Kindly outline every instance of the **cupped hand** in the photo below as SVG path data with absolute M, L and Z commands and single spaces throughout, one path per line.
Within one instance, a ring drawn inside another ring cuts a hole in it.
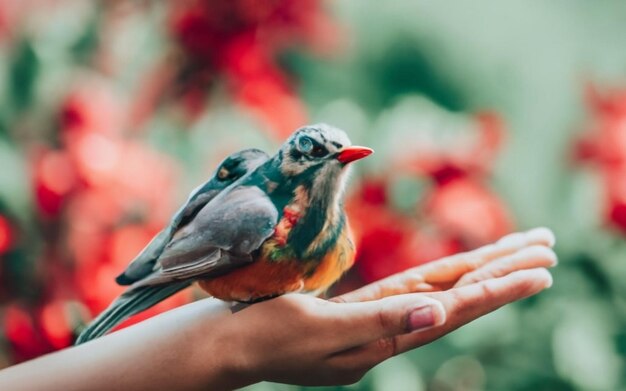
M 506 304 L 536 294 L 552 284 L 551 276 L 545 268 L 555 265 L 556 257 L 550 248 L 554 243 L 554 237 L 549 230 L 541 228 L 522 233 L 512 234 L 491 245 L 414 268 L 328 301 L 303 295 L 291 294 L 245 308 L 221 322 L 216 331 L 223 351 L 231 352 L 228 368 L 247 383 L 263 380 L 304 385 L 350 384 L 357 381 L 372 367 L 390 357 L 428 343 Z
M 393 275 L 353 291 L 331 299 L 332 301 L 349 302 L 374 300 L 393 295 L 418 292 L 433 292 L 445 290 L 454 287 L 458 287 L 493 278 L 501 277 L 516 271 L 540 268 L 547 268 L 555 266 L 558 260 L 552 249 L 555 243 L 555 237 L 551 230 L 542 227 L 523 232 L 518 232 L 503 237 L 496 242 L 471 251 L 457 254 L 424 264 Z

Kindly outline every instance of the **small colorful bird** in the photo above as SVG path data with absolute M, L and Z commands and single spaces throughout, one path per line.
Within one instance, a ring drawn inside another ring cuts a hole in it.
M 86 328 L 78 338 L 77 344 L 99 337 L 128 317 L 142 311 L 195 282 L 212 297 L 231 302 L 253 303 L 291 292 L 322 292 L 334 283 L 354 262 L 355 251 L 347 218 L 343 209 L 343 195 L 349 163 L 367 156 L 373 152 L 370 148 L 353 146 L 343 131 L 325 124 L 317 124 L 298 129 L 285 143 L 275 155 L 228 186 L 186 220 L 186 224 L 173 224 L 178 227 L 169 238 L 165 246 L 156 257 L 146 256 L 151 270 L 145 274 L 146 266 L 134 267 L 142 273 L 125 273 L 117 279 L 132 285 Z
M 157 234 L 141 252 L 131 262 L 124 272 L 115 279 L 119 285 L 130 285 L 152 274 L 156 267 L 157 260 L 175 233 L 193 220 L 200 210 L 220 192 L 270 158 L 265 152 L 257 149 L 246 149 L 232 154 L 221 162 L 209 180 L 192 191 L 184 205 L 175 213 L 167 227 Z M 83 331 L 77 340 L 77 344 L 105 333 L 111 327 L 115 327 L 115 322 L 108 328 L 103 328 L 101 334 L 95 335 L 98 325 L 108 325 L 107 320 L 119 312 L 122 314 L 117 323 L 156 304 L 192 284 L 194 280 L 189 280 L 157 289 L 140 288 L 127 290 L 118 298 L 87 328 Z

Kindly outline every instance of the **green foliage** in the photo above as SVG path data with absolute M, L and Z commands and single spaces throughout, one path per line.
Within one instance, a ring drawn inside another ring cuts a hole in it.
M 32 102 L 35 93 L 36 83 L 40 70 L 40 65 L 36 53 L 31 43 L 25 39 L 15 46 L 15 52 L 12 57 L 13 59 L 10 69 L 9 84 L 9 101 L 13 103 L 16 111 L 21 111 L 27 108 Z
M 96 15 L 92 22 L 86 24 L 83 32 L 71 47 L 71 52 L 77 61 L 83 63 L 88 62 L 91 58 L 97 49 L 100 38 L 99 34 L 101 26 L 101 20 Z

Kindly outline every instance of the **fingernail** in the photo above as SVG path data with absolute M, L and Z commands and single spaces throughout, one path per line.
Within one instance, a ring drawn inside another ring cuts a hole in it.
M 556 241 L 554 233 L 548 228 L 544 227 L 535 228 L 530 230 L 526 232 L 527 239 L 531 242 L 545 242 L 548 246 L 553 247 Z
M 514 233 L 505 236 L 498 240 L 497 243 L 498 247 L 509 248 L 518 248 L 523 247 L 526 243 L 526 238 L 524 234 L 520 233 Z
M 548 274 L 546 288 L 547 289 L 551 287 L 552 287 L 553 283 L 553 279 L 552 275 L 548 272 L 546 270 L 547 276 Z
M 550 263 L 547 265 L 540 265 L 543 267 L 550 267 L 555 266 L 558 262 L 557 256 L 553 250 L 549 248 L 542 245 L 533 245 L 522 250 L 513 255 L 514 261 L 521 260 L 528 258 L 543 260 L 546 260 Z
M 413 310 L 409 313 L 408 322 L 408 327 L 409 331 L 414 331 L 426 329 L 435 326 L 436 321 L 432 305 L 426 305 L 428 306 L 419 307 Z

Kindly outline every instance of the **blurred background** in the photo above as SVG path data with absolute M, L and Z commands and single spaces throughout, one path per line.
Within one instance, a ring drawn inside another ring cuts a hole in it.
M 430 345 L 392 359 L 374 369 L 358 384 L 336 390 L 626 390 L 626 45 L 626 3 L 619 1 L 442 1 L 308 0 L 154 1 L 0 0 L 0 368 L 71 345 L 76 329 L 108 305 L 121 290 L 112 280 L 159 229 L 191 189 L 208 177 L 221 158 L 238 149 L 255 146 L 273 153 L 284 138 L 304 123 L 327 122 L 346 130 L 354 142 L 373 147 L 378 153 L 356 165 L 348 197 L 348 207 L 358 239 L 358 263 L 336 289 L 347 290 L 412 266 L 488 243 L 509 232 L 542 225 L 555 230 L 560 264 L 554 271 L 554 287 L 541 295 L 502 309 Z M 193 300 L 197 291 L 177 295 L 129 323 Z M 259 383 L 248 390 L 296 390 L 300 387 Z

